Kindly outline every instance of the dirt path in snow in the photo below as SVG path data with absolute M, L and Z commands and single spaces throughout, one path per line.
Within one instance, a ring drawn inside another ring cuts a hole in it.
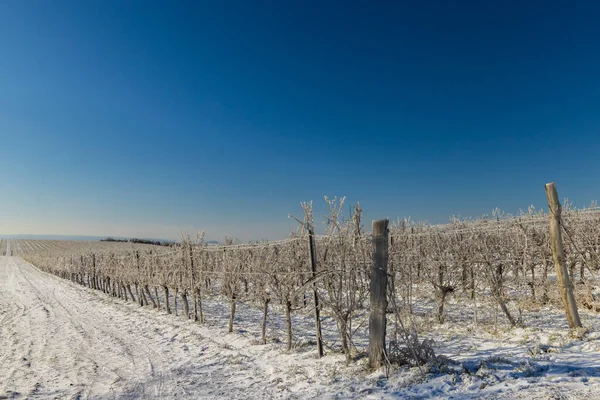
M 247 356 L 243 365 L 229 366 L 227 354 L 220 357 L 218 346 L 209 346 L 196 327 L 185 321 L 178 321 L 172 317 L 124 303 L 42 272 L 17 257 L 0 257 L 0 398 L 154 398 L 243 397 L 244 391 L 261 382 L 267 384 L 264 372 L 253 366 L 251 354 Z

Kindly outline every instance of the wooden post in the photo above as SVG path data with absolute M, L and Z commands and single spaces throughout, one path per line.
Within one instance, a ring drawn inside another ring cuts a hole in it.
M 262 344 L 266 346 L 266 327 L 267 321 L 268 305 L 271 299 L 267 298 L 263 300 L 264 307 L 263 310 L 263 318 L 261 328 L 261 332 Z
M 178 288 L 176 285 L 174 295 L 174 299 L 173 304 L 174 302 L 175 315 L 178 316 L 177 295 L 178 297 Z
M 231 305 L 230 312 L 230 316 L 229 321 L 228 332 L 231 333 L 233 332 L 233 325 L 236 308 L 236 301 L 235 294 L 233 294 L 230 300 L 230 307 Z
M 320 316 L 320 306 L 319 301 L 316 281 L 313 281 L 314 314 L 315 321 L 316 339 L 317 343 L 318 357 L 320 358 L 324 355 L 322 338 L 322 334 Z M 317 274 L 316 265 L 316 257 L 314 239 L 314 233 L 311 227 L 308 231 L 309 235 L 309 245 L 310 259 L 312 275 L 313 280 L 315 279 Z
M 180 294 L 184 308 L 184 313 L 186 318 L 188 319 L 190 318 L 189 305 L 187 295 L 187 289 L 183 289 Z
M 286 306 L 285 311 L 286 321 L 287 343 L 287 350 L 291 352 L 292 346 L 292 339 L 293 341 L 292 328 L 291 316 L 292 302 L 288 299 L 287 298 L 285 302 Z
M 558 197 L 555 183 L 548 183 L 545 186 L 549 207 L 550 221 L 550 230 L 553 259 L 556 270 L 563 303 L 569 325 L 572 329 L 582 326 L 578 312 L 577 306 L 573 292 L 573 286 L 566 265 L 562 239 L 561 224 L 561 206 Z
M 196 277 L 194 267 L 193 251 L 193 247 L 190 240 L 189 242 L 189 249 L 190 267 L 191 289 L 193 296 L 193 319 L 196 323 L 198 320 L 198 297 L 199 291 L 196 285 Z
M 389 220 L 374 220 L 372 226 L 373 234 L 374 256 L 370 276 L 370 307 L 369 330 L 369 366 L 372 368 L 379 368 L 383 363 L 385 352 L 386 324 L 387 295 L 387 275 L 388 253 L 388 226 Z
M 165 308 L 168 314 L 171 314 L 171 311 L 169 299 L 169 290 L 167 286 L 163 286 L 163 287 L 165 299 Z
M 94 283 L 95 289 L 99 289 L 99 285 L 96 267 L 96 257 L 94 253 L 92 255 L 92 268 L 94 279 Z

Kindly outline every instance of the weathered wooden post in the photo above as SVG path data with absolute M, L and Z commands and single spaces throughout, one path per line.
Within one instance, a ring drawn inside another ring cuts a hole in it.
M 171 314 L 171 311 L 169 299 L 169 290 L 167 286 L 165 284 L 163 287 L 165 299 L 165 308 L 168 314 Z
M 310 260 L 313 283 L 314 312 L 318 357 L 321 358 L 324 354 L 323 350 L 322 335 L 320 316 L 320 308 L 316 280 L 317 273 L 316 266 L 316 258 L 314 238 L 314 233 L 312 228 L 308 228 Z
M 550 223 L 549 227 L 550 231 L 552 252 L 563 303 L 569 325 L 572 329 L 582 326 L 578 312 L 577 306 L 573 292 L 573 286 L 566 265 L 562 239 L 561 224 L 561 206 L 558 197 L 555 183 L 547 183 L 545 188 L 549 206 Z
M 198 304 L 200 299 L 199 296 L 199 291 L 196 285 L 196 278 L 194 266 L 193 247 L 188 235 L 188 243 L 189 255 L 190 269 L 191 289 L 193 296 L 193 319 L 196 323 L 198 320 Z
M 388 225 L 389 221 L 387 220 L 377 220 L 372 222 L 374 254 L 373 257 L 373 262 L 370 275 L 370 307 L 369 330 L 369 366 L 372 368 L 379 368 L 383 363 L 385 352 L 385 340 L 386 336 L 387 282 L 388 246 Z

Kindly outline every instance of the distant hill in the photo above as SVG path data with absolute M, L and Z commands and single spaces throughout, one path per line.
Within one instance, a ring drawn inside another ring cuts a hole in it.
M 162 240 L 146 239 L 133 238 L 127 239 L 122 239 L 110 237 L 105 238 L 99 240 L 101 241 L 110 242 L 128 242 L 132 243 L 145 244 L 161 246 L 171 246 L 177 242 L 171 241 Z
M 110 239 L 113 241 L 139 243 L 154 242 L 153 244 L 158 244 L 155 242 L 163 243 L 177 243 L 177 241 L 157 238 L 143 238 L 143 239 L 115 236 L 101 236 L 79 235 L 51 235 L 29 234 L 8 234 L 6 235 L 0 234 L 0 238 L 7 239 L 17 239 L 40 240 L 54 240 L 77 241 L 98 241 Z M 205 242 L 210 245 L 217 245 L 222 244 L 218 241 L 212 240 Z
M 75 235 L 51 235 L 29 234 L 15 234 L 1 235 L 0 233 L 0 238 L 11 239 L 18 239 L 41 240 L 57 240 L 80 241 L 97 241 L 101 239 L 105 238 L 105 236 L 97 236 Z M 127 239 L 125 238 L 118 238 L 121 239 Z

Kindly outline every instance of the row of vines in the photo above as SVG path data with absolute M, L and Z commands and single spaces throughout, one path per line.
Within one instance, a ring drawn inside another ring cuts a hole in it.
M 261 341 L 265 343 L 267 315 L 273 307 L 285 314 L 287 347 L 291 349 L 293 336 L 292 313 L 314 307 L 313 289 L 318 293 L 321 309 L 336 320 L 341 348 L 349 361 L 356 350 L 353 339 L 354 334 L 369 328 L 355 324 L 357 316 L 364 315 L 369 306 L 369 275 L 372 262 L 372 240 L 361 222 L 362 211 L 357 203 L 348 217 L 343 216 L 344 199 L 326 199 L 330 214 L 325 218 L 325 235 L 314 236 L 316 273 L 312 272 L 308 238 L 314 227 L 311 203 L 302 203 L 304 217 L 296 218 L 299 228 L 289 239 L 277 242 L 238 244 L 228 237 L 223 245 L 207 245 L 202 233 L 193 238 L 183 234 L 179 244 L 169 247 L 112 243 L 65 242 L 49 246 L 40 244 L 24 250 L 24 258 L 45 271 L 118 297 L 172 312 L 172 301 L 182 301 L 186 316 L 202 324 L 206 318 L 202 299 L 220 297 L 230 304 L 229 331 L 233 329 L 237 304 L 241 302 L 254 305 L 264 312 Z M 432 305 L 426 313 L 438 323 L 452 323 L 447 312 L 448 304 L 467 303 L 493 311 L 511 326 L 526 325 L 522 311 L 533 304 L 560 305 L 556 284 L 548 228 L 548 215 L 532 208 L 518 216 L 506 216 L 496 209 L 490 217 L 473 220 L 454 219 L 446 226 L 400 220 L 390 225 L 388 272 L 390 311 L 397 318 L 411 321 L 423 311 L 423 303 Z M 562 224 L 567 263 L 580 305 L 599 311 L 594 285 L 600 265 L 600 211 L 594 206 L 581 210 L 572 209 L 565 201 Z

